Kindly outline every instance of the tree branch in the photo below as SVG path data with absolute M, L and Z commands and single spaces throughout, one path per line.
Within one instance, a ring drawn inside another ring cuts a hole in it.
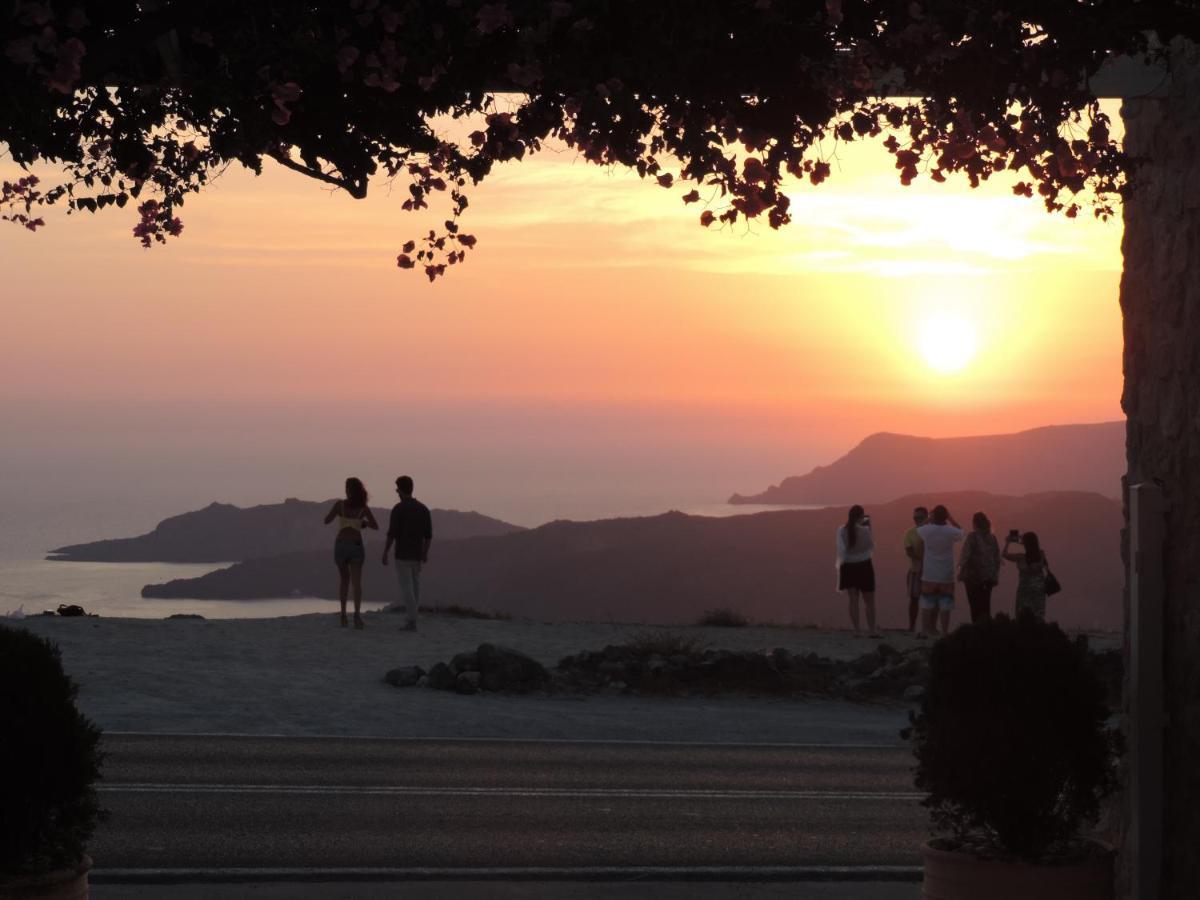
M 268 155 L 278 163 L 296 172 L 343 189 L 355 199 L 364 199 L 367 195 L 367 180 L 353 181 L 333 176 L 318 169 L 311 168 L 296 162 L 280 151 L 269 151 Z

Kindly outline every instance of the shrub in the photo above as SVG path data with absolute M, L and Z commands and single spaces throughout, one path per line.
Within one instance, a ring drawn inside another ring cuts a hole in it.
M 929 686 L 909 729 L 917 761 L 915 784 L 929 794 L 925 802 L 937 831 L 951 836 L 960 846 L 978 844 L 1030 860 L 1048 855 L 1057 843 L 1077 837 L 1081 828 L 1096 821 L 1102 799 L 1116 786 L 1115 767 L 1121 747 L 1118 733 L 1106 727 L 1105 691 L 1090 662 L 1085 638 L 1072 642 L 1058 626 L 1024 616 L 1015 621 L 1000 615 L 990 622 L 964 626 L 933 646 Z
M 0 626 L 0 799 L 0 874 L 20 875 L 73 866 L 80 861 L 100 815 L 94 783 L 99 776 L 102 756 L 98 748 L 101 732 L 77 710 L 74 701 L 78 688 L 63 671 L 58 646 L 28 631 Z
M 689 656 L 701 654 L 709 645 L 698 638 L 688 636 L 662 629 L 643 631 L 636 634 L 627 641 L 625 645 L 635 656 L 655 656 L 669 657 L 678 655 Z
M 749 623 L 748 618 L 731 608 L 718 608 L 705 611 L 697 621 L 697 625 L 709 627 L 746 627 Z

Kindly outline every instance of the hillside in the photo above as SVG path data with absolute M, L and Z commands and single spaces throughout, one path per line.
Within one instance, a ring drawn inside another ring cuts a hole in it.
M 69 561 L 194 563 L 239 561 L 298 551 L 321 551 L 328 557 L 334 538 L 333 525 L 323 527 L 322 520 L 334 501 L 311 502 L 290 498 L 281 503 L 242 508 L 228 504 L 214 503 L 205 508 L 165 519 L 149 533 L 135 537 L 105 540 L 61 547 L 51 551 L 48 558 Z M 436 537 L 442 541 L 477 536 L 495 536 L 521 531 L 520 527 L 478 513 L 436 509 L 431 511 Z M 386 532 L 388 509 L 373 508 L 382 530 Z
M 1050 426 L 1011 434 L 937 439 L 887 433 L 873 434 L 828 466 L 819 466 L 806 475 L 790 477 L 758 494 L 731 496 L 730 504 L 828 504 L 879 503 L 917 492 L 974 490 L 1014 496 L 1050 491 L 1085 491 L 1115 498 L 1120 496 L 1120 480 L 1125 471 L 1125 426 L 1122 421 L 1087 425 Z
M 587 619 L 661 623 L 692 622 L 705 609 L 730 606 L 761 621 L 842 624 L 845 600 L 834 590 L 833 533 L 846 514 L 842 508 L 769 512 L 724 518 L 694 517 L 675 512 L 652 517 L 579 522 L 562 521 L 498 537 L 474 538 L 435 544 L 422 584 L 424 604 L 458 604 L 554 621 Z M 1120 629 L 1123 574 L 1119 551 L 1122 516 L 1119 503 L 1096 494 L 1059 492 L 1015 497 L 970 493 L 907 497 L 869 509 L 875 523 L 881 623 L 890 627 L 905 622 L 902 538 L 915 502 L 946 502 L 962 522 L 978 509 L 987 510 L 1000 534 L 1011 528 L 1038 530 L 1065 591 L 1051 602 L 1051 615 L 1068 625 Z M 337 576 L 326 550 L 253 560 L 200 577 L 146 586 L 143 597 L 245 599 L 299 595 L 334 598 Z M 394 599 L 394 582 L 378 561 L 379 540 L 368 548 L 364 582 L 367 599 Z M 993 603 L 998 611 L 1011 610 L 1016 581 L 1015 567 L 1006 564 Z

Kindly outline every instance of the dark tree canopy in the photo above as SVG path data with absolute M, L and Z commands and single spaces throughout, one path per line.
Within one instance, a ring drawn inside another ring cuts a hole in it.
M 1040 196 L 1048 209 L 1075 216 L 1085 204 L 1098 216 L 1109 216 L 1128 169 L 1087 79 L 1114 55 L 1150 53 L 1177 34 L 1197 35 L 1195 5 L 1184 0 L 671 0 L 649 3 L 632 0 L 363 0 L 231 2 L 227 0 L 11 0 L 0 17 L 0 140 L 21 167 L 49 161 L 64 175 L 48 185 L 31 175 L 0 187 L 0 215 L 33 230 L 43 225 L 39 207 L 60 202 L 73 211 L 136 206 L 134 234 L 146 247 L 180 233 L 179 206 L 234 161 L 259 173 L 265 158 L 361 198 L 380 174 L 407 181 L 406 210 L 445 205 L 445 227 L 403 245 L 397 263 L 437 278 L 476 242 L 459 228 L 469 186 L 483 180 L 497 162 L 526 158 L 554 139 L 599 165 L 623 165 L 705 207 L 698 215 L 702 226 L 764 217 L 776 229 L 790 220 L 785 176 L 823 182 L 841 143 L 879 137 L 894 157 L 899 179 L 965 177 L 973 187 L 1001 170 L 1019 173 L 1016 193 Z

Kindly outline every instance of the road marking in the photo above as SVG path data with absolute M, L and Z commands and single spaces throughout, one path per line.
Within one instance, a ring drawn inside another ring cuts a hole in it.
M 682 741 L 639 739 L 594 739 L 483 737 L 454 737 L 426 736 L 412 737 L 377 735 L 295 734 L 264 734 L 229 732 L 158 732 L 106 730 L 103 736 L 145 738 L 224 738 L 243 739 L 341 741 L 353 742 L 382 741 L 417 743 L 461 744 L 586 745 L 619 745 L 689 747 L 696 748 L 766 748 L 834 750 L 910 750 L 908 742 L 818 742 Z
M 906 791 L 778 790 L 613 788 L 560 788 L 452 787 L 321 785 L 218 784 L 123 783 L 98 785 L 98 790 L 107 793 L 252 794 L 309 795 L 452 797 L 667 799 L 770 800 L 916 800 L 925 797 L 922 793 Z
M 340 881 L 521 880 L 625 881 L 630 880 L 671 881 L 720 881 L 739 882 L 762 881 L 920 881 L 923 870 L 919 865 L 798 865 L 732 866 L 497 867 L 462 868 L 454 867 L 360 867 L 266 868 L 244 867 L 192 868 L 93 868 L 89 874 L 91 883 L 131 883 L 309 881 L 336 882 Z

